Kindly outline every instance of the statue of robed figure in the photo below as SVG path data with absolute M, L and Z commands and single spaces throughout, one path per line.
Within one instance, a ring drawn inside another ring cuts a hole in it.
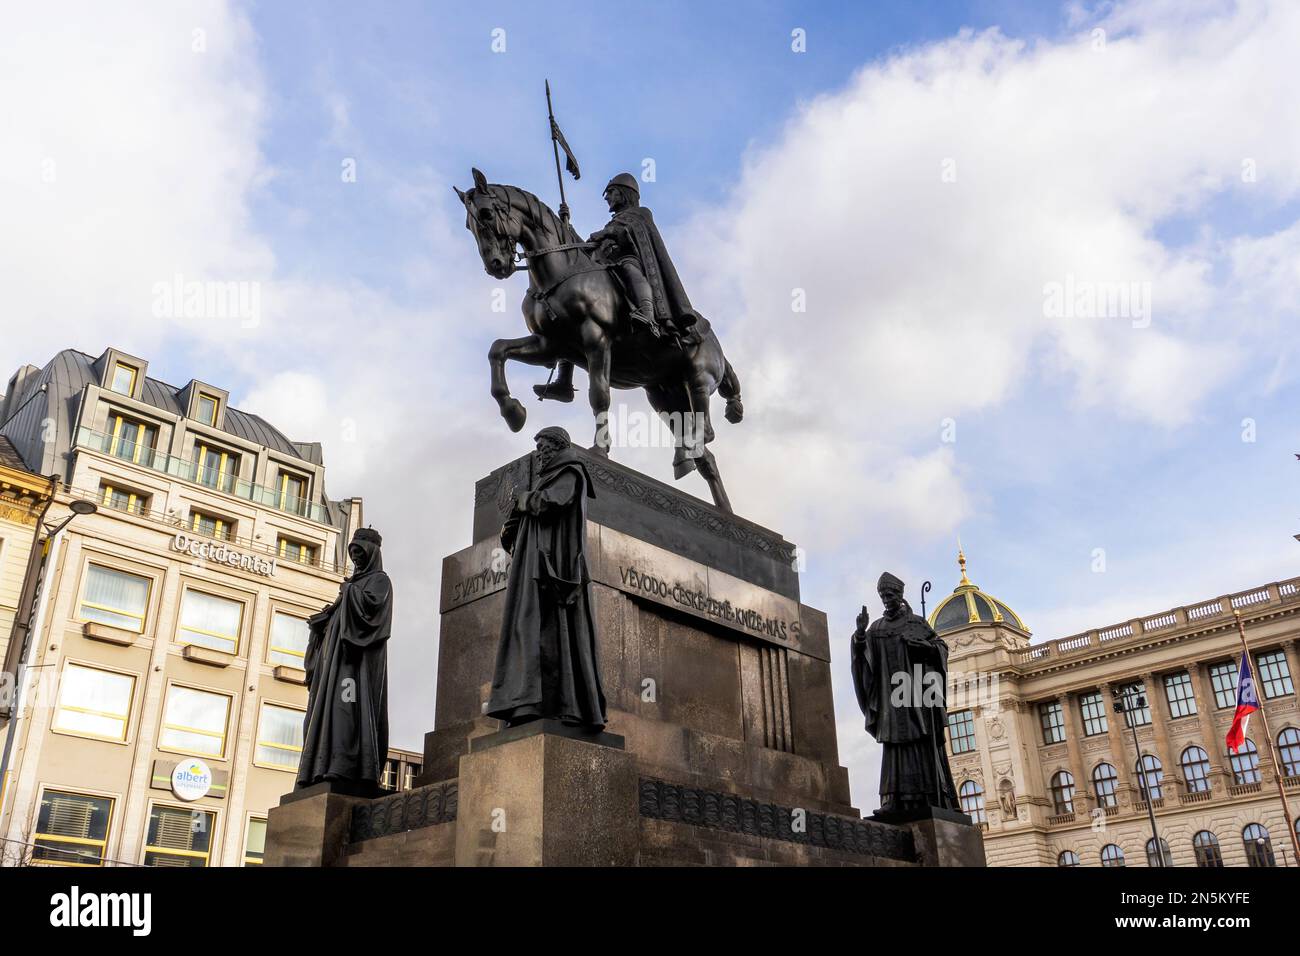
M 304 659 L 308 683 L 308 709 L 304 721 L 303 747 L 295 786 L 301 788 L 325 781 L 341 784 L 359 795 L 377 794 L 388 753 L 388 729 L 386 651 L 391 631 L 393 596 L 391 582 L 382 565 L 381 536 L 371 528 L 357 530 L 347 550 L 355 571 L 342 583 L 338 599 L 308 620 L 310 635 Z
M 885 609 L 883 618 L 868 625 L 868 612 L 863 606 L 851 642 L 852 679 L 859 704 L 865 715 L 865 728 L 883 747 L 880 787 L 881 812 L 910 812 L 930 807 L 958 810 L 957 798 L 945 748 L 946 712 L 947 646 L 925 620 L 914 613 L 903 597 L 904 583 L 888 571 L 879 578 L 878 591 Z
M 531 488 L 517 496 L 501 535 L 502 546 L 513 555 L 507 586 L 501 631 L 487 714 L 514 726 L 541 718 L 554 718 L 567 724 L 599 730 L 606 724 L 606 700 L 599 680 L 590 577 L 585 555 L 587 498 L 595 495 L 590 477 L 564 428 L 548 427 L 536 434 L 538 472 Z

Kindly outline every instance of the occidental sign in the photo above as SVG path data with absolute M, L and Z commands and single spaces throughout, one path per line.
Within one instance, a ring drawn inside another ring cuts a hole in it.
M 265 576 L 272 576 L 277 568 L 276 558 L 266 558 L 234 549 L 221 542 L 193 538 L 183 533 L 177 533 L 172 540 L 171 546 L 174 551 L 188 554 L 196 558 Z

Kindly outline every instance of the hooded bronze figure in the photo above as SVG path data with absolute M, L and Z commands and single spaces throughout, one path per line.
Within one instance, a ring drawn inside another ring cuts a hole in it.
M 309 619 L 310 635 L 305 661 L 309 691 L 302 750 L 296 785 L 300 788 L 326 781 L 337 783 L 361 795 L 377 795 L 388 752 L 386 648 L 391 631 L 393 595 L 390 579 L 383 569 L 380 534 L 370 528 L 357 530 L 347 550 L 355 572 L 342 583 L 338 600 Z
M 507 587 L 501 632 L 487 714 L 514 726 L 541 718 L 554 718 L 568 724 L 598 730 L 606 724 L 606 704 L 599 677 L 590 579 L 585 554 L 586 528 L 586 498 L 595 496 L 591 480 L 565 429 L 550 426 L 536 434 L 538 474 L 532 488 L 519 495 L 501 533 L 502 546 L 513 555 Z

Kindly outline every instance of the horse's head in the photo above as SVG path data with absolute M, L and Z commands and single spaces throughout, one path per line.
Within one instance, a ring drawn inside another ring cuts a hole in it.
M 515 270 L 514 259 L 516 246 L 521 234 L 521 219 L 512 208 L 505 191 L 505 187 L 488 185 L 484 174 L 476 168 L 472 170 L 474 185 L 467 193 L 453 187 L 467 210 L 466 228 L 473 234 L 486 271 L 491 276 L 498 279 L 508 278 Z

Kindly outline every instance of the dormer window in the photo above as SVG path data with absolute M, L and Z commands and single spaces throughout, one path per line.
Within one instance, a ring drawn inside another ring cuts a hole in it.
M 199 394 L 196 405 L 196 419 L 206 425 L 215 426 L 218 406 L 217 398 L 204 394 Z
M 135 368 L 125 363 L 116 362 L 110 386 L 113 392 L 129 397 L 134 396 L 137 373 Z

